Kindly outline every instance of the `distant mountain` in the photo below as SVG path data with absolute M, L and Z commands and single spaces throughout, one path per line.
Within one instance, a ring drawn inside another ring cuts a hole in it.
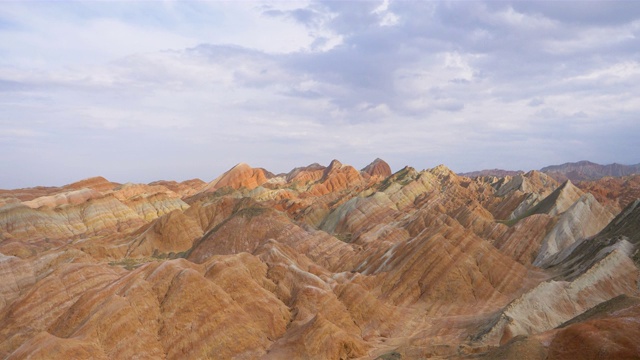
M 615 163 L 607 165 L 602 165 L 587 161 L 581 161 L 573 163 L 567 163 L 560 165 L 547 166 L 541 169 L 541 171 L 548 174 L 556 179 L 556 180 L 561 181 L 568 179 L 572 181 L 595 180 L 608 176 L 615 177 L 620 177 L 640 173 L 640 164 L 632 165 L 624 165 Z
M 515 171 L 511 170 L 495 169 L 487 169 L 483 170 L 475 171 L 464 173 L 460 173 L 457 175 L 474 178 L 472 177 L 493 176 L 497 177 L 514 176 L 524 174 L 524 172 L 519 170 Z

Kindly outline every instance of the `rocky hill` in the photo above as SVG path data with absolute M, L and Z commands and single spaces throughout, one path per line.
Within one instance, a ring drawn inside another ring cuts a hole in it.
M 487 174 L 472 178 L 456 174 L 443 165 L 421 171 L 408 166 L 394 173 L 386 162 L 379 158 L 361 170 L 335 160 L 326 165 L 310 164 L 279 175 L 241 163 L 211 181 L 159 181 L 148 184 L 116 184 L 99 177 L 56 188 L 0 190 L 0 358 L 11 359 L 222 359 L 421 359 L 428 358 L 467 359 L 514 359 L 639 358 L 637 339 L 640 335 L 639 204 L 635 177 L 576 183 L 556 180 L 542 172 Z
M 624 165 L 615 163 L 606 165 L 602 165 L 587 161 L 580 161 L 573 163 L 568 163 L 544 167 L 540 171 L 547 173 L 560 181 L 568 179 L 574 182 L 586 180 L 596 180 L 605 177 L 621 177 L 636 174 L 640 174 L 640 164 L 630 165 Z

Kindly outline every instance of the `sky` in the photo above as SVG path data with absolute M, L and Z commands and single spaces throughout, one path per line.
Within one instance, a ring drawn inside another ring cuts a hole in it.
M 86 1 L 0 1 L 0 188 L 9 189 L 41 185 L 56 186 L 99 175 L 116 182 L 139 182 L 200 178 L 208 182 L 241 161 L 277 173 L 316 162 L 327 166 L 333 158 L 360 169 L 378 157 L 387 161 L 395 172 L 407 164 L 420 170 L 443 164 L 457 172 L 494 168 L 525 170 L 586 159 L 599 163 L 640 164 L 640 1 L 259 1 Z

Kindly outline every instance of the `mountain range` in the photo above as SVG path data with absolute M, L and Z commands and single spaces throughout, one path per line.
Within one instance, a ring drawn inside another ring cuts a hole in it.
M 636 174 L 640 174 L 640 164 L 632 165 L 624 165 L 615 163 L 606 165 L 602 165 L 587 161 L 578 161 L 580 162 L 566 163 L 559 165 L 553 165 L 542 168 L 540 171 L 549 175 L 561 182 L 568 179 L 574 182 L 589 180 L 596 180 L 605 177 L 621 177 Z M 513 176 L 524 172 L 520 171 L 516 171 L 496 169 L 484 170 L 462 173 L 460 175 L 469 177 L 486 176 Z
M 639 358 L 640 325 L 640 175 L 630 175 L 620 166 L 603 167 L 590 163 L 567 164 L 540 171 L 459 175 L 443 165 L 421 171 L 408 166 L 394 173 L 385 161 L 377 159 L 361 170 L 334 160 L 327 165 L 313 164 L 280 175 L 241 163 L 210 181 L 157 181 L 149 184 L 115 183 L 99 176 L 60 187 L 0 190 L 0 357 L 6 359 L 283 359 L 512 359 Z M 558 174 L 575 174 L 602 178 L 591 180 L 556 179 Z
M 541 171 L 560 178 L 565 177 L 573 181 L 594 180 L 606 177 L 618 177 L 631 175 L 640 173 L 640 164 L 632 165 L 624 165 L 615 163 L 607 165 L 601 165 L 587 161 L 581 161 L 574 163 L 566 163 L 561 165 L 549 166 L 541 169 Z

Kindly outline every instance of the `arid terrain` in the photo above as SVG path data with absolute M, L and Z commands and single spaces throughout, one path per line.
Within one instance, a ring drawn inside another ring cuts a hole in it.
M 158 181 L 148 184 L 118 184 L 98 176 L 60 187 L 0 190 L 0 359 L 390 359 L 640 359 L 640 175 L 629 175 L 617 166 L 601 171 L 591 163 L 530 172 L 485 171 L 462 177 L 443 165 L 421 171 L 408 166 L 394 173 L 385 161 L 378 159 L 360 170 L 335 160 L 326 165 L 314 164 L 277 175 L 242 163 L 211 181 Z

